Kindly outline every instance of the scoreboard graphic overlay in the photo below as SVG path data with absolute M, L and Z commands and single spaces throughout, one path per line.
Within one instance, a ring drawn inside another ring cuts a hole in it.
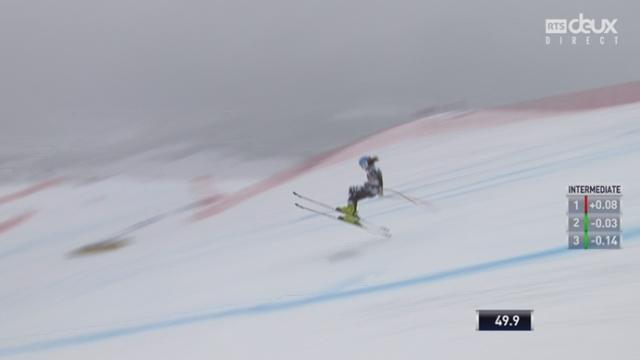
M 620 185 L 568 185 L 568 245 L 569 249 L 620 249 L 622 237 L 621 218 L 621 205 L 622 189 Z
M 533 331 L 533 310 L 476 310 L 476 331 Z

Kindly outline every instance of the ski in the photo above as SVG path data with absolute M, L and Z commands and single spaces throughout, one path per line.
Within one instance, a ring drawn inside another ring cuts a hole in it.
M 330 205 L 308 197 L 300 194 L 294 191 L 293 190 L 293 195 L 301 199 L 317 205 L 326 209 L 330 210 L 330 212 L 334 212 L 338 214 L 344 214 L 334 207 Z M 361 218 L 359 219 L 360 223 L 370 227 L 382 229 L 383 231 L 390 232 L 390 229 L 386 227 L 377 225 L 370 222 Z M 333 217 L 331 213 L 327 213 L 326 215 Z M 340 221 L 347 222 L 342 220 Z
M 302 205 L 298 203 L 294 203 L 295 206 L 301 209 L 329 218 L 357 227 L 366 231 L 372 234 L 389 238 L 392 236 L 388 228 L 371 224 L 367 222 L 363 223 L 362 218 L 359 223 L 354 223 L 343 220 L 339 215 L 335 215 L 335 209 L 331 209 L 331 212 L 327 211 L 323 211 L 315 209 Z
M 338 212 L 334 207 L 330 205 L 305 196 L 293 191 L 293 195 L 303 200 L 305 200 L 330 210 Z
M 345 214 L 343 212 L 330 205 L 303 195 L 299 193 L 294 191 L 293 195 L 301 199 L 317 205 L 331 211 L 343 215 Z M 383 229 L 389 233 L 390 229 L 384 226 L 379 226 L 368 221 L 364 219 L 360 218 L 360 222 L 371 227 Z

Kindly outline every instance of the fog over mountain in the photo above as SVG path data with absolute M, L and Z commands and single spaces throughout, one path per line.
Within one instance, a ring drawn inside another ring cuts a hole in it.
M 94 1 L 64 0 L 55 2 L 7 0 L 0 3 L 0 39 L 2 54 L 0 93 L 1 159 L 14 159 L 22 152 L 42 154 L 54 166 L 134 154 L 161 146 L 188 143 L 187 153 L 209 150 L 250 159 L 281 158 L 296 159 L 325 150 L 386 127 L 412 119 L 415 113 L 435 105 L 458 103 L 470 107 L 484 107 L 639 79 L 640 25 L 636 18 L 640 4 L 628 1 L 531 1 L 526 3 L 503 0 L 405 1 L 335 0 L 312 1 L 276 0 L 267 2 L 247 1 Z M 582 12 L 586 18 L 617 18 L 618 44 L 545 45 L 544 20 L 548 18 L 572 18 Z

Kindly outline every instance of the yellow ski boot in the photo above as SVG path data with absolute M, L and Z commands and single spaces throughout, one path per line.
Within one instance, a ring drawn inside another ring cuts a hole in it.
M 359 216 L 358 216 L 356 208 L 354 204 L 348 204 L 347 206 L 341 207 L 337 207 L 336 210 L 344 214 L 344 216 L 340 216 L 339 219 L 352 224 L 358 225 L 360 224 L 359 220 L 360 220 Z

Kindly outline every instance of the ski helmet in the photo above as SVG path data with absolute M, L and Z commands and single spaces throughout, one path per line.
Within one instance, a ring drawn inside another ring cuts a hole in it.
M 358 162 L 360 167 L 366 170 L 368 168 L 369 164 L 369 160 L 370 160 L 369 156 L 362 156 L 359 160 Z

